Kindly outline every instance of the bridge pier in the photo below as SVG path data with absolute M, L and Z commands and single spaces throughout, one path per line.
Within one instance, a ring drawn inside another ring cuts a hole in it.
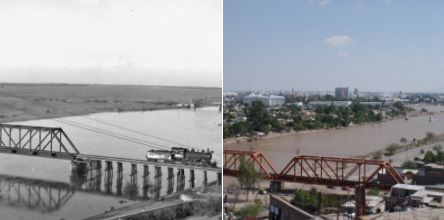
M 122 189 L 123 173 L 123 169 L 122 162 L 117 162 L 117 173 L 116 190 L 117 194 L 120 195 L 122 194 Z
M 204 177 L 203 178 L 203 184 L 204 188 L 206 188 L 208 184 L 208 174 L 206 170 L 204 170 L 203 173 Z
M 147 165 L 143 165 L 143 198 L 147 199 L 148 197 L 148 191 L 150 186 L 149 185 L 149 166 Z
M 83 162 L 76 161 L 72 161 L 71 164 L 73 174 L 78 175 L 85 175 L 87 172 L 87 164 Z
M 153 191 L 155 199 L 159 199 L 160 197 L 160 192 L 162 184 L 162 178 L 161 180 L 162 175 L 162 171 L 160 166 L 155 166 L 155 172 L 154 181 L 154 185 L 155 183 Z
M 102 169 L 102 164 L 100 160 L 96 160 L 95 163 L 96 163 L 95 170 L 95 189 L 98 193 L 99 192 L 101 191 L 102 172 L 101 167 Z
M 191 188 L 195 188 L 195 171 L 192 169 L 190 169 L 190 178 L 189 183 L 190 181 L 190 186 Z
M 112 192 L 112 188 L 113 174 L 113 166 L 112 161 L 105 161 L 105 192 L 108 194 Z
M 277 192 L 281 191 L 283 183 L 280 181 L 270 181 L 270 192 Z
M 220 186 L 222 185 L 222 173 L 220 172 L 217 173 L 217 179 L 219 187 Z
M 176 191 L 179 192 L 179 191 L 183 191 L 185 187 L 185 170 L 179 168 L 177 172 L 177 187 Z
M 132 184 L 136 185 L 137 183 L 137 164 L 131 164 L 130 182 Z
M 171 194 L 174 190 L 174 171 L 172 167 L 168 167 L 168 181 L 167 194 Z

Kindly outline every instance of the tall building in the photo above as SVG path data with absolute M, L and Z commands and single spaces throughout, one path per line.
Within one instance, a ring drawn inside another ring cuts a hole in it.
M 359 93 L 358 88 L 355 88 L 354 91 L 354 96 L 358 97 L 359 95 Z
M 335 88 L 335 96 L 338 98 L 348 98 L 348 87 L 339 87 Z

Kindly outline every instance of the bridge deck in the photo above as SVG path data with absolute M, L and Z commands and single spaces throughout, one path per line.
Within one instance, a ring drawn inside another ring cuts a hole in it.
M 4 153 L 20 155 L 29 156 L 49 158 L 57 159 L 70 160 L 80 161 L 97 160 L 119 162 L 123 162 L 128 163 L 148 165 L 163 166 L 173 167 L 178 168 L 184 168 L 198 170 L 204 170 L 214 172 L 222 172 L 222 169 L 219 167 L 209 167 L 190 165 L 179 164 L 160 162 L 153 162 L 142 159 L 125 158 L 121 157 L 103 156 L 99 155 L 77 154 L 70 154 L 62 152 L 53 152 L 51 153 L 47 151 L 35 151 L 27 149 L 22 148 L 18 148 L 0 147 L 0 153 Z
M 149 161 L 141 159 L 124 158 L 118 157 L 104 156 L 96 155 L 78 154 L 75 156 L 77 161 L 78 160 L 101 160 L 106 161 L 121 162 L 138 164 L 149 165 L 166 166 L 170 167 L 183 168 L 199 170 L 203 170 L 215 172 L 222 172 L 222 169 L 218 167 L 208 167 L 198 166 L 179 164 L 172 163 L 156 162 Z

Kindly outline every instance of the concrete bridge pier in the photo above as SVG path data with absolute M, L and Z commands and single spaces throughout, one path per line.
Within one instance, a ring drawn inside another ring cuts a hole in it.
M 180 169 L 177 170 L 177 187 L 176 191 L 179 192 L 179 191 L 183 191 L 185 187 L 185 171 L 186 170 L 178 168 Z
M 108 194 L 112 192 L 112 188 L 113 174 L 113 165 L 112 161 L 105 161 L 105 192 Z
M 206 188 L 208 184 L 208 174 L 206 170 L 204 170 L 203 173 L 204 177 L 203 178 L 203 184 L 204 188 Z
M 85 175 L 87 172 L 87 163 L 78 161 L 74 161 L 74 160 L 71 162 L 72 172 L 75 175 Z
M 162 184 L 162 171 L 160 166 L 155 166 L 154 186 L 153 191 L 153 192 L 155 199 L 159 199 L 160 197 L 160 192 Z
M 222 185 L 222 173 L 220 172 L 217 173 L 217 179 L 219 187 L 220 186 Z
M 96 191 L 100 192 L 101 190 L 102 173 L 102 164 L 100 160 L 96 160 L 95 163 L 96 163 L 95 168 L 95 191 Z
M 172 167 L 168 167 L 168 181 L 167 194 L 171 194 L 174 190 L 174 171 Z
M 117 175 L 116 188 L 116 192 L 118 195 L 122 195 L 122 190 L 123 174 L 123 167 L 122 162 L 117 162 Z
M 147 199 L 148 197 L 148 191 L 150 186 L 149 181 L 149 166 L 147 165 L 143 165 L 143 198 Z
M 192 169 L 190 169 L 190 178 L 189 183 L 190 181 L 190 186 L 191 188 L 195 188 L 195 171 Z
M 131 164 L 130 182 L 133 185 L 137 185 L 137 164 Z

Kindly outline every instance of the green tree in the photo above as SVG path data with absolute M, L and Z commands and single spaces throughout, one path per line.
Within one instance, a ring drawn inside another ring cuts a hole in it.
M 399 144 L 393 143 L 391 144 L 386 147 L 386 151 L 385 155 L 387 156 L 391 156 L 402 147 Z
M 249 198 L 249 193 L 259 181 L 263 174 L 255 169 L 253 161 L 249 160 L 243 156 L 240 159 L 240 163 L 237 178 L 242 187 L 246 188 L 247 194 L 247 201 Z
M 436 162 L 436 158 L 435 154 L 431 151 L 427 151 L 425 154 L 423 161 L 426 163 L 432 163 Z
M 254 101 L 251 106 L 251 107 L 247 108 L 246 114 L 249 124 L 250 122 L 251 128 L 255 131 L 259 131 L 267 133 L 269 132 L 269 127 L 271 120 L 271 118 L 267 110 L 262 102 L 258 101 Z
M 430 142 L 436 139 L 436 134 L 433 132 L 427 132 L 425 137 L 424 139 L 426 142 Z

